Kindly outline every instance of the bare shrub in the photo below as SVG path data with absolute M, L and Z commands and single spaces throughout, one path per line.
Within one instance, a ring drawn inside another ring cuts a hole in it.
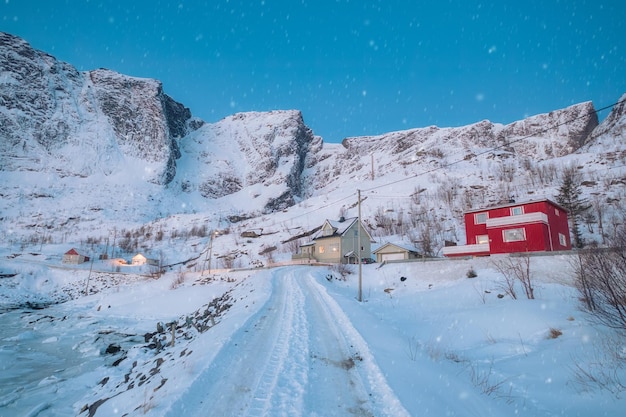
M 460 189 L 460 184 L 457 179 L 446 181 L 439 186 L 436 192 L 437 198 L 443 203 L 449 207 L 454 206 L 455 199 L 456 199 Z
M 502 287 L 504 291 L 514 299 L 518 299 L 515 288 L 516 281 L 520 283 L 528 299 L 534 299 L 534 289 L 530 269 L 530 258 L 528 254 L 517 257 L 508 257 L 493 262 L 494 267 L 502 274 L 505 280 Z
M 428 257 L 432 257 L 435 251 L 434 247 L 435 245 L 435 238 L 433 230 L 429 223 L 424 223 L 420 228 L 418 234 L 419 244 L 421 248 L 423 254 Z
M 374 219 L 377 228 L 381 229 L 384 234 L 388 235 L 392 234 L 393 225 L 393 221 L 391 217 L 386 214 L 385 209 L 380 205 L 376 210 L 374 214 Z
M 175 289 L 181 286 L 185 282 L 186 274 L 184 271 L 179 271 L 175 279 L 170 286 L 170 289 Z
M 608 249 L 594 248 L 583 252 L 579 252 L 574 266 L 575 272 L 575 284 L 584 307 L 598 321 L 612 328 L 626 331 L 626 233 L 622 227 L 617 241 L 613 241 L 613 247 Z
M 626 366 L 626 358 L 623 341 L 626 336 L 626 226 L 621 222 L 610 241 L 608 248 L 594 248 L 579 252 L 574 262 L 575 282 L 584 310 L 590 313 L 591 319 L 608 327 L 612 332 L 605 337 L 598 338 L 602 341 L 596 347 L 595 357 L 590 361 L 576 361 L 574 370 L 575 381 L 581 390 L 588 391 L 596 389 L 608 391 L 619 398 L 626 390 L 626 385 L 622 380 Z
M 225 255 L 227 256 L 218 257 L 218 260 L 220 260 L 222 264 L 225 269 L 230 269 L 234 268 L 235 262 L 235 255 Z
M 511 378 L 500 379 L 493 370 L 493 358 L 487 365 L 486 367 L 480 367 L 478 363 L 473 362 L 469 362 L 468 369 L 470 379 L 473 385 L 481 390 L 482 393 L 488 396 L 502 397 L 511 400 L 511 393 L 512 385 L 509 384 Z M 504 391 L 504 388 L 509 385 L 509 391 Z
M 508 183 L 512 183 L 516 176 L 516 167 L 511 163 L 504 162 L 497 166 L 496 174 L 496 178 L 501 181 Z
M 344 280 L 352 273 L 352 269 L 351 265 L 342 263 L 336 263 L 338 264 L 333 264 L 330 268 L 331 270 L 340 276 L 342 280 Z
M 617 398 L 621 398 L 626 391 L 626 384 L 623 380 L 623 372 L 626 367 L 626 361 L 623 350 L 623 334 L 616 334 L 603 339 L 595 345 L 593 354 L 590 359 L 574 358 L 572 369 L 574 385 L 582 392 L 591 392 L 595 390 L 608 391 Z
M 208 234 L 208 230 L 206 224 L 201 224 L 203 225 L 199 226 L 194 225 L 189 233 L 189 235 L 197 237 L 206 237 Z
M 300 247 L 303 243 L 303 239 L 294 239 L 283 243 L 282 248 L 283 252 L 295 254 L 300 252 Z
M 443 245 L 444 235 L 444 228 L 443 224 L 436 216 L 436 211 L 432 210 L 427 210 L 422 207 L 411 212 L 410 223 L 415 228 L 407 232 L 408 239 L 418 248 L 424 256 L 429 257 L 435 256 Z
M 411 203 L 414 205 L 419 206 L 421 202 L 422 199 L 420 194 L 427 190 L 423 188 L 421 188 L 415 187 L 413 192 L 411 195 Z
M 418 339 L 414 336 L 412 336 L 408 341 L 407 353 L 408 357 L 411 361 L 416 361 L 418 355 L 420 351 L 420 343 Z

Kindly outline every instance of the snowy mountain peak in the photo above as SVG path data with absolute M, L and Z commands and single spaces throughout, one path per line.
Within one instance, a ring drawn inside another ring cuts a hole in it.
M 447 128 L 441 128 L 434 126 L 387 133 L 379 136 L 346 138 L 342 143 L 345 148 L 362 155 L 384 150 L 397 155 L 407 155 L 417 153 L 445 154 L 449 151 L 465 150 L 469 153 L 475 153 L 485 149 L 502 148 L 522 156 L 532 156 L 541 160 L 570 154 L 585 144 L 591 132 L 599 123 L 592 102 L 585 102 L 560 110 L 534 116 L 507 125 L 503 125 L 484 120 L 467 126 Z M 520 144 L 514 144 L 521 138 L 526 139 Z
M 144 164 L 144 181 L 167 185 L 175 175 L 175 159 L 180 156 L 176 140 L 188 132 L 187 122 L 191 117 L 190 111 L 163 93 L 161 83 L 155 80 L 134 78 L 103 69 L 83 73 L 45 53 L 35 50 L 20 38 L 2 33 L 0 37 L 0 54 L 3 58 L 0 63 L 0 147 L 3 152 L 2 165 L 13 170 L 34 170 L 68 176 L 86 177 L 99 173 L 107 175 L 123 170 L 129 164 Z

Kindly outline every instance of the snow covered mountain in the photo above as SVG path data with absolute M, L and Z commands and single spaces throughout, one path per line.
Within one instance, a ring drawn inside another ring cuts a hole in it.
M 259 201 L 260 212 L 268 212 L 290 206 L 303 193 L 302 170 L 310 164 L 314 148 L 321 148 L 321 138 L 315 138 L 298 111 L 235 115 L 212 125 L 191 117 L 189 110 L 166 95 L 159 81 L 125 76 L 105 69 L 81 72 L 45 53 L 35 50 L 22 39 L 5 33 L 0 33 L 0 167 L 3 177 L 2 187 L 4 220 L 14 220 L 12 231 L 21 223 L 28 228 L 36 217 L 37 226 L 52 229 L 57 224 L 67 225 L 67 221 L 110 218 L 109 214 L 135 222 L 145 222 L 165 214 L 157 207 L 159 200 L 183 198 L 179 206 L 202 210 L 207 208 L 206 200 L 213 200 L 248 188 Z M 56 214 L 43 213 L 42 206 L 55 208 Z M 17 206 L 21 209 L 13 218 L 10 208 Z M 196 204 L 183 204 L 187 200 L 194 200 Z M 188 193 L 200 198 L 185 198 Z
M 358 288 L 367 302 L 355 303 L 356 275 L 339 278 L 339 272 L 323 265 L 254 269 L 248 267 L 280 265 L 327 219 L 356 216 L 358 189 L 364 222 L 377 242 L 404 241 L 418 246 L 421 252 L 437 255 L 445 239 L 464 243 L 462 210 L 517 199 L 555 198 L 564 168 L 575 168 L 580 175 L 583 196 L 593 205 L 583 230 L 586 238 L 602 242 L 623 220 L 626 185 L 626 94 L 600 125 L 592 103 L 586 102 L 505 125 L 485 121 L 454 128 L 425 127 L 370 137 L 351 137 L 338 144 L 324 143 L 305 123 L 300 111 L 241 112 L 214 123 L 205 123 L 164 93 L 160 81 L 124 76 L 108 70 L 81 72 L 11 35 L 0 33 L 0 288 L 1 332 L 0 414 L 38 416 L 177 415 L 474 415 L 618 415 L 624 407 L 623 337 L 582 314 L 573 281 L 575 256 L 564 254 L 532 257 L 533 282 L 537 283 L 538 300 L 508 299 L 496 258 L 364 265 Z M 79 265 L 62 264 L 62 254 L 72 246 L 95 261 Z M 163 268 L 125 264 L 137 251 L 159 260 Z
M 380 136 L 346 138 L 342 144 L 326 144 L 307 127 L 299 110 L 239 113 L 212 124 L 193 117 L 188 109 L 165 94 L 159 81 L 126 76 L 106 69 L 81 72 L 45 53 L 33 49 L 25 40 L 0 32 L 0 235 L 9 240 L 78 240 L 94 234 L 107 235 L 112 227 L 133 229 L 154 221 L 178 223 L 180 215 L 213 228 L 236 224 L 239 229 L 266 227 L 288 220 L 290 225 L 272 239 L 287 242 L 293 235 L 306 234 L 326 218 L 338 217 L 340 211 L 353 210 L 356 189 L 364 190 L 364 219 L 377 237 L 396 235 L 418 242 L 426 227 L 434 227 L 439 245 L 445 240 L 463 241 L 461 214 L 465 209 L 509 200 L 555 196 L 561 168 L 575 163 L 585 180 L 585 196 L 604 196 L 612 212 L 620 208 L 624 187 L 622 163 L 626 154 L 623 137 L 626 118 L 623 100 L 600 125 L 591 101 L 505 125 L 484 121 L 463 127 L 440 128 L 435 126 L 388 133 Z M 316 217 L 302 216 L 301 211 L 316 210 Z
M 0 97 L 2 108 L 0 114 L 2 161 L 3 170 L 35 170 L 60 176 L 72 176 L 89 177 L 99 173 L 108 175 L 124 169 L 125 164 L 140 163 L 152 169 L 146 170 L 146 181 L 166 185 L 175 176 L 175 159 L 180 157 L 177 140 L 191 130 L 186 123 L 191 117 L 190 111 L 163 93 L 161 83 L 155 80 L 132 78 L 103 69 L 83 73 L 45 53 L 32 49 L 25 41 L 5 33 L 0 33 L 0 52 L 2 59 L 0 66 Z

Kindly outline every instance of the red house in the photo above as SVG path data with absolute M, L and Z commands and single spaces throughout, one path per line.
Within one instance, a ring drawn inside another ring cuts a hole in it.
M 481 209 L 464 212 L 467 246 L 451 246 L 443 248 L 443 254 L 448 257 L 459 256 L 484 256 L 492 254 L 544 251 L 554 251 L 571 250 L 571 245 L 567 213 L 563 207 L 547 199 L 519 203 L 512 202 L 507 204 Z

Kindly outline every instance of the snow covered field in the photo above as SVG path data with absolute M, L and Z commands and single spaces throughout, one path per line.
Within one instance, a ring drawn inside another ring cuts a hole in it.
M 604 350 L 612 332 L 591 322 L 589 316 L 579 310 L 578 295 L 572 287 L 569 256 L 531 257 L 531 272 L 536 285 L 536 299 L 497 297 L 503 293 L 501 276 L 493 266 L 494 258 L 363 265 L 363 303 L 356 300 L 358 280 L 356 271 L 345 281 L 327 267 L 299 266 L 209 274 L 187 273 L 182 281 L 175 272 L 156 280 L 139 275 L 92 274 L 91 295 L 82 295 L 89 269 L 66 269 L 51 267 L 52 262 L 2 257 L 0 269 L 19 274 L 0 279 L 1 306 L 35 300 L 34 294 L 43 292 L 71 300 L 39 310 L 23 308 L 0 313 L 0 416 L 135 415 L 170 416 L 551 416 L 620 416 L 626 405 L 616 381 L 626 382 L 626 371 L 611 361 L 611 354 Z M 618 379 L 604 383 L 604 390 L 584 376 L 583 370 L 598 376 L 614 373 Z M 623 354 L 624 340 L 613 340 L 614 351 Z M 466 278 L 470 268 L 477 272 L 477 278 Z M 171 325 L 176 322 L 173 347 Z

